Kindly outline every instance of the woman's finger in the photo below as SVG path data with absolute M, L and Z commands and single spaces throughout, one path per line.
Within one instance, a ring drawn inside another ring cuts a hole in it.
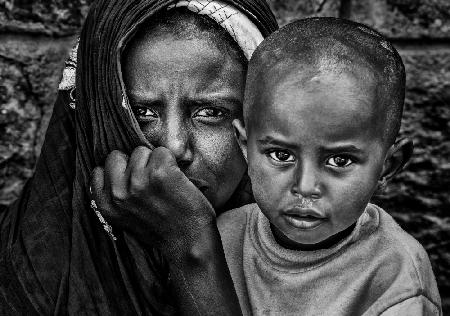
M 137 146 L 133 151 L 128 161 L 127 172 L 131 171 L 133 169 L 141 169 L 145 168 L 146 165 L 149 157 L 152 152 L 152 150 L 147 147 L 143 146 Z
M 150 172 L 154 171 L 157 173 L 164 170 L 174 168 L 179 169 L 177 164 L 176 159 L 172 152 L 168 149 L 164 147 L 158 147 L 153 150 L 150 156 L 146 167 Z
M 112 202 L 115 203 L 126 199 L 128 194 L 128 180 L 126 176 L 126 170 L 128 163 L 128 156 L 122 152 L 117 150 L 113 150 L 108 156 L 105 163 L 105 171 L 104 184 L 105 190 L 110 196 Z
M 146 166 L 149 158 L 153 150 L 143 146 L 138 146 L 133 152 L 128 161 L 128 165 L 126 171 L 128 179 L 129 189 L 128 187 L 130 193 L 136 193 L 145 189 L 148 183 L 148 175 L 145 171 Z

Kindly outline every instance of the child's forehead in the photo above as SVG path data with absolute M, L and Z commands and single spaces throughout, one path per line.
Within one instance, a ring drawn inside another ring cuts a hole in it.
M 256 111 L 252 111 L 259 121 L 270 118 L 272 122 L 282 126 L 288 127 L 288 121 L 292 121 L 292 125 L 300 124 L 303 119 L 314 121 L 316 126 L 322 126 L 338 136 L 340 132 L 344 134 L 352 133 L 364 127 L 379 131 L 383 129 L 382 111 L 377 98 L 378 90 L 378 82 L 372 72 L 364 68 L 352 70 L 323 64 L 322 67 L 312 67 L 305 65 L 295 68 L 291 67 L 289 71 L 271 73 L 266 79 L 262 80 L 260 93 L 256 95 L 256 103 L 260 108 Z
M 261 80 L 259 85 L 261 93 L 256 95 L 272 98 L 279 98 L 280 89 L 285 93 L 293 93 L 298 94 L 307 93 L 311 96 L 318 94 L 327 94 L 331 97 L 336 94 L 343 94 L 362 99 L 375 98 L 378 92 L 379 81 L 376 73 L 369 68 L 361 65 L 348 65 L 337 63 L 331 60 L 324 59 L 313 65 L 288 62 L 281 63 L 260 76 Z M 377 102 L 368 102 L 374 106 L 378 105 Z

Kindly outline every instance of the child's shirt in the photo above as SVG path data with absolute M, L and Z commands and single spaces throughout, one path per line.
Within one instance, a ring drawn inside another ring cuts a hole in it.
M 391 216 L 377 206 L 370 204 L 358 220 L 354 230 L 349 236 L 331 248 L 314 251 L 299 251 L 283 248 L 274 239 L 268 221 L 255 203 L 225 213 L 217 220 L 227 261 L 244 314 L 265 315 L 442 315 L 440 298 L 428 256 L 422 246 L 411 236 L 401 229 Z

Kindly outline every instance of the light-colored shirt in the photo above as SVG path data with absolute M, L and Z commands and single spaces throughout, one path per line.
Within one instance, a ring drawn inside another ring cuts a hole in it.
M 277 243 L 272 234 L 269 223 L 256 204 L 251 204 L 225 213 L 217 220 L 227 261 L 244 315 L 384 315 L 442 315 L 441 303 L 435 279 L 428 256 L 422 246 L 411 236 L 401 229 L 391 216 L 377 206 L 369 204 L 358 220 L 352 233 L 331 248 L 312 251 L 297 251 L 284 248 Z

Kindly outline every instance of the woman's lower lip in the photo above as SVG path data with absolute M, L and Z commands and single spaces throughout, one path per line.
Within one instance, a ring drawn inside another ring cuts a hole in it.
M 208 186 L 207 186 L 205 181 L 196 179 L 194 178 L 187 178 L 203 193 L 207 190 Z
M 325 220 L 320 218 L 308 217 L 301 217 L 289 215 L 284 215 L 285 220 L 292 226 L 296 228 L 303 229 L 313 229 L 321 225 Z
M 205 186 L 196 186 L 199 191 L 203 193 L 201 194 L 205 194 L 205 193 L 207 189 L 207 187 Z

